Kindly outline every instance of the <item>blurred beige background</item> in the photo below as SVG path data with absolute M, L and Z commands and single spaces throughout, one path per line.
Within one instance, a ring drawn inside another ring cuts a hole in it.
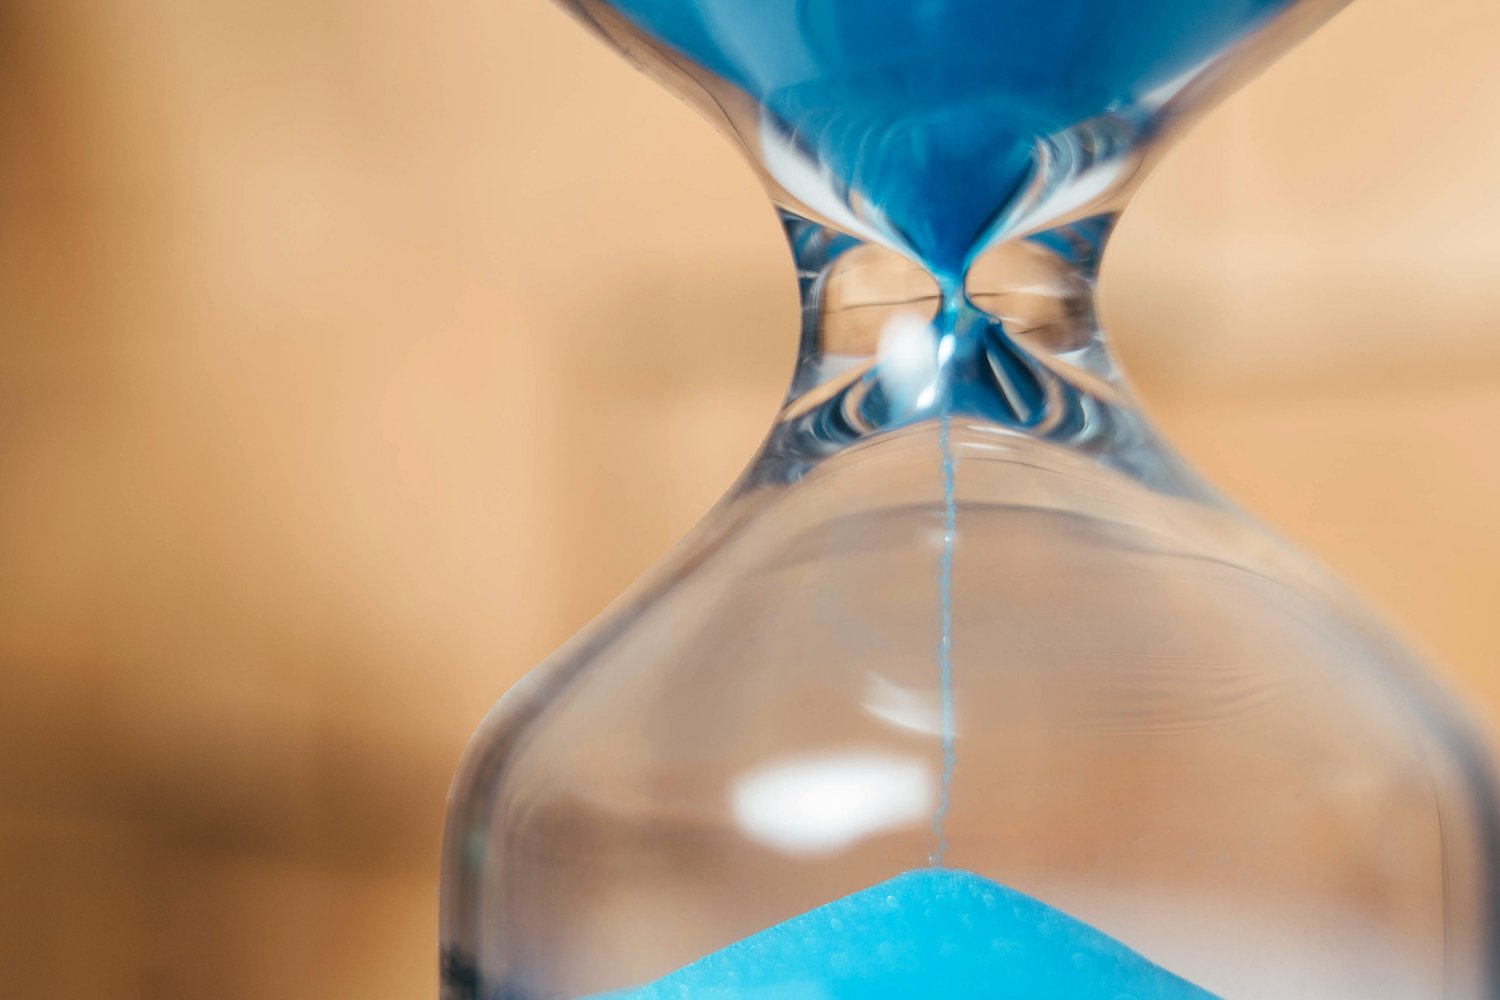
M 746 167 L 684 106 L 633 72 L 541 0 L 3 0 L 0 4 L 0 996 L 31 997 L 371 1000 L 434 996 L 436 863 L 446 783 L 469 732 L 496 696 L 628 583 L 715 499 L 756 444 L 781 395 L 793 348 L 794 292 L 777 225 Z M 1107 311 L 1147 405 L 1210 478 L 1332 564 L 1439 661 L 1491 719 L 1500 718 L 1500 530 L 1500 287 L 1497 283 L 1500 155 L 1500 7 L 1491 0 L 1363 0 L 1218 112 L 1166 161 L 1123 224 L 1106 276 Z

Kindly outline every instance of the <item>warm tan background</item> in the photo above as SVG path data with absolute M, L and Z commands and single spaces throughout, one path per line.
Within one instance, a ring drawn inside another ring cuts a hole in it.
M 774 218 L 725 143 L 540 0 L 0 0 L 0 995 L 6 998 L 372 1000 L 433 996 L 436 857 L 446 781 L 469 731 L 495 696 L 634 577 L 711 503 L 756 442 L 780 395 L 792 349 L 793 293 Z M 1106 282 L 1117 338 L 1148 403 L 1184 450 L 1222 485 L 1335 566 L 1451 670 L 1491 718 L 1500 717 L 1500 467 L 1500 248 L 1500 71 L 1493 58 L 1500 8 L 1493 0 L 1364 0 L 1225 108 L 1165 163 L 1123 227 Z

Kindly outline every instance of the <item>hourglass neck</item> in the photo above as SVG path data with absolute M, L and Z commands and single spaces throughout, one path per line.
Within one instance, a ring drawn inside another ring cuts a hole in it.
M 756 479 L 794 480 L 822 460 L 854 444 L 927 421 L 966 420 L 1032 436 L 1084 453 L 1165 492 L 1192 496 L 1202 492 L 1197 480 L 1164 446 L 1134 404 L 1098 323 L 1094 296 L 1100 260 L 1116 216 L 1101 215 L 1003 244 L 973 259 L 964 274 L 934 275 L 893 250 L 866 243 L 791 213 L 782 214 L 797 267 L 802 301 L 801 348 L 789 393 L 756 472 Z

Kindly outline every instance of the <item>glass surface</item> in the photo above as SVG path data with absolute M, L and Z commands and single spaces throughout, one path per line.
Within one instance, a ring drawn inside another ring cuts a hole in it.
M 1092 290 L 1114 217 L 1166 139 L 1235 83 L 1336 10 L 1329 0 L 575 0 L 576 14 L 695 102 L 747 152 L 783 216 L 804 300 L 801 349 L 785 406 L 739 484 L 649 577 L 503 699 L 476 735 L 453 789 L 442 898 L 445 999 L 554 998 L 999 998 L 1305 1000 L 1477 1000 L 1497 996 L 1496 813 L 1487 758 L 1464 719 L 1407 654 L 1314 567 L 1209 490 L 1163 446 L 1132 402 L 1096 322 Z

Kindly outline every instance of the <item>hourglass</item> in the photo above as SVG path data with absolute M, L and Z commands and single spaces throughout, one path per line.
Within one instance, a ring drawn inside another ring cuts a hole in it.
M 1238 81 L 1336 11 L 1335 0 L 569 0 L 582 21 L 715 119 L 757 169 L 783 218 L 803 298 L 800 350 L 787 399 L 760 451 L 733 489 L 652 574 L 502 700 L 477 733 L 453 787 L 441 908 L 445 999 L 626 998 L 1105 1000 L 1480 1000 L 1500 995 L 1496 810 L 1487 759 L 1462 717 L 1406 653 L 1314 567 L 1213 493 L 1165 447 L 1135 406 L 1095 319 L 1095 277 L 1116 216 L 1167 140 Z

